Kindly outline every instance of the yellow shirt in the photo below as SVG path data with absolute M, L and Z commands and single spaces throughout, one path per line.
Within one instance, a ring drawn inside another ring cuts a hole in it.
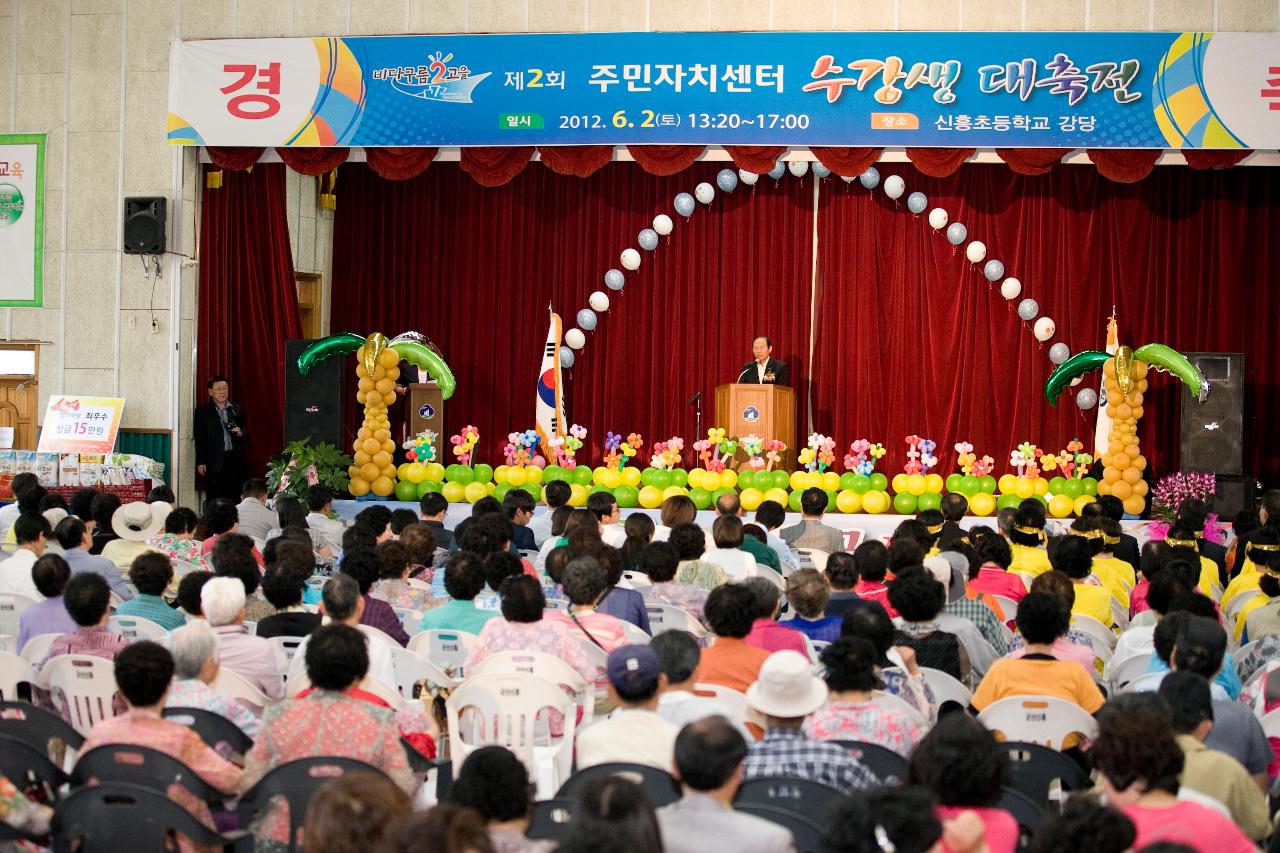
M 1247 624 L 1247 617 L 1253 611 L 1275 600 L 1270 598 L 1265 595 L 1256 595 L 1244 604 L 1240 610 L 1236 615 L 1236 619 L 1234 632 L 1234 639 L 1238 644 L 1242 637 Z M 1259 638 L 1251 637 L 1251 640 Z
M 1106 587 L 1077 583 L 1074 585 L 1075 599 L 1072 609 L 1072 615 L 1092 617 L 1109 628 L 1114 627 L 1114 618 L 1112 610 L 1112 596 Z
M 1244 591 L 1258 589 L 1260 574 L 1255 564 L 1246 557 L 1240 573 L 1228 584 L 1220 603 L 1224 610 L 1234 597 Z
M 1046 551 L 1040 548 L 1009 543 L 1013 559 L 1007 571 L 1027 574 L 1033 578 L 1051 570 L 1052 568 Z
M 1215 598 L 1214 589 L 1219 586 L 1220 578 L 1217 564 L 1208 558 L 1200 555 L 1199 559 L 1201 568 L 1200 576 L 1197 587 L 1199 591 L 1208 597 Z
M 1129 596 L 1132 586 L 1132 582 L 1126 587 L 1126 579 L 1133 577 L 1132 567 L 1124 561 L 1116 558 L 1108 558 L 1094 557 L 1092 567 L 1093 573 L 1112 596 L 1127 612 L 1129 608 Z M 1123 570 L 1128 569 L 1127 576 Z

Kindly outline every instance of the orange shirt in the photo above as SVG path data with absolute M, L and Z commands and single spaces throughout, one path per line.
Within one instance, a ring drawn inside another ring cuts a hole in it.
M 1002 658 L 994 663 L 983 678 L 971 700 L 972 706 L 979 711 L 999 700 L 1019 696 L 1047 696 L 1060 698 L 1078 705 L 1090 714 L 1096 713 L 1105 702 L 1101 692 L 1082 666 L 1075 661 Z M 1063 741 L 1062 748 L 1069 748 L 1077 744 L 1078 738 L 1071 734 Z
M 702 652 L 698 678 L 699 682 L 721 685 L 744 693 L 751 684 L 755 682 L 762 664 L 769 657 L 770 652 L 747 644 L 744 640 L 739 638 L 717 637 L 713 645 Z

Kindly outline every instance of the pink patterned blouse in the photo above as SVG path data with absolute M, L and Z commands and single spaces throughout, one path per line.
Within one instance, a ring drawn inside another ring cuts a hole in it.
M 850 740 L 880 745 L 907 758 L 924 734 L 913 721 L 900 711 L 883 708 L 871 702 L 859 703 L 837 701 L 825 705 L 807 719 L 804 729 L 809 737 L 816 740 Z

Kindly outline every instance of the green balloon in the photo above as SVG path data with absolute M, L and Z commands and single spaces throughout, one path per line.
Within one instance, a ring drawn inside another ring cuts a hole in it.
M 462 466 L 455 463 L 445 467 L 444 476 L 446 482 L 452 482 L 455 480 L 458 471 Z
M 938 493 L 926 492 L 918 497 L 917 502 L 917 509 L 920 511 L 940 509 L 942 495 Z
M 1036 494 L 1032 497 L 1040 502 L 1047 510 L 1048 506 L 1048 499 L 1046 495 Z
M 668 488 L 672 485 L 672 472 L 662 469 L 655 469 L 651 481 L 650 485 L 652 485 L 660 490 L 664 490 Z
M 997 499 L 997 508 L 1000 509 L 1012 508 L 1016 509 L 1022 500 L 1015 494 L 1002 494 Z
M 711 493 L 713 502 L 719 500 L 722 496 L 729 495 L 736 495 L 736 491 L 731 488 L 723 487 L 715 490 Z
M 962 475 L 958 473 L 952 473 L 945 478 L 945 487 L 947 492 L 954 493 L 961 491 L 961 485 Z
M 980 491 L 990 494 L 994 494 L 996 492 L 998 485 L 997 480 L 992 476 L 986 475 L 980 478 Z
M 535 503 L 541 500 L 541 484 L 526 483 L 519 487 L 529 494 L 534 499 Z
M 870 485 L 870 489 L 874 491 L 887 491 L 889 485 L 889 481 L 886 475 L 879 472 L 870 475 L 869 479 Z
M 708 509 L 712 503 L 713 497 L 711 492 L 701 487 L 695 487 L 689 491 L 689 497 L 694 503 L 697 509 L 702 510 Z
M 962 475 L 960 485 L 960 491 L 967 496 L 971 497 L 980 491 L 980 482 L 978 478 L 971 475 Z
M 785 489 L 789 489 L 789 475 L 786 471 L 776 470 L 771 473 L 772 484 L 772 488 Z M 760 488 L 759 483 L 755 488 Z
M 852 491 L 858 494 L 864 494 L 871 489 L 871 479 L 865 475 L 859 473 L 852 476 L 850 487 Z
M 454 482 L 457 482 L 464 486 L 464 487 L 474 481 L 474 472 L 470 466 L 458 465 L 455 473 Z
M 742 489 L 752 488 L 754 483 L 755 476 L 755 472 L 750 470 L 746 470 L 739 473 L 737 481 L 738 487 Z
M 413 501 L 417 500 L 417 485 L 406 480 L 398 481 L 395 487 L 395 495 L 397 500 L 402 501 Z
M 542 481 L 546 483 L 563 480 L 565 475 L 565 469 L 558 465 L 551 464 L 546 466 L 543 470 Z
M 826 511 L 831 512 L 836 511 L 836 505 L 837 491 L 825 491 L 828 498 L 828 501 Z
M 653 479 L 655 473 L 660 469 L 650 468 L 642 469 L 641 476 L 641 485 L 648 486 L 654 485 Z
M 416 499 L 420 500 L 427 494 L 440 492 L 442 488 L 442 483 L 427 480 L 416 485 Z
M 587 486 L 591 484 L 593 473 L 592 469 L 588 466 L 584 465 L 580 465 L 570 470 L 571 480 L 572 482 L 583 486 Z
M 485 463 L 481 463 L 474 466 L 473 472 L 474 476 L 473 482 L 484 484 L 491 482 L 493 477 L 493 467 Z
M 503 500 L 508 492 L 515 487 L 508 483 L 502 483 L 496 485 L 493 497 L 499 501 Z
M 670 469 L 671 483 L 672 486 L 685 487 L 688 485 L 688 472 L 680 468 Z
M 604 492 L 605 493 L 612 493 L 610 489 L 602 484 L 593 484 L 588 489 L 588 494 L 592 494 Z
M 1074 501 L 1084 495 L 1085 490 L 1085 486 L 1080 480 L 1072 478 L 1064 480 L 1061 492 Z
M 854 472 L 846 472 L 840 476 L 840 490 L 848 490 L 853 488 L 854 479 L 859 475 Z
M 788 501 L 788 505 L 791 510 L 795 512 L 801 512 L 802 508 L 801 504 L 802 492 L 800 489 L 795 491 L 791 492 Z
M 614 496 L 620 508 L 632 508 L 638 505 L 638 499 L 639 491 L 636 487 L 623 484 L 614 490 Z
M 1098 482 L 1096 478 L 1090 477 L 1085 477 L 1079 481 L 1083 484 L 1084 490 L 1083 494 L 1096 497 L 1098 493 Z
M 910 515 L 916 513 L 918 504 L 916 496 L 906 492 L 895 494 L 893 501 L 893 505 L 897 513 L 903 515 Z
M 1061 494 L 1065 493 L 1065 486 L 1066 480 L 1060 476 L 1055 476 L 1049 480 L 1048 488 L 1050 494 Z

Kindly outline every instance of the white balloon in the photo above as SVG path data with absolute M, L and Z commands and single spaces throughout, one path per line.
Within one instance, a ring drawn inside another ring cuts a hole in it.
M 620 254 L 620 260 L 624 268 L 630 271 L 634 271 L 640 266 L 641 260 L 639 252 L 633 248 L 627 248 Z
M 659 214 L 654 219 L 652 225 L 654 231 L 663 236 L 669 235 L 673 229 L 673 221 L 667 214 Z
M 929 225 L 935 230 L 940 230 L 946 227 L 949 220 L 949 216 L 947 211 L 939 207 L 935 207 L 929 212 L 928 219 Z
M 697 185 L 694 195 L 697 200 L 705 205 L 709 205 L 714 198 L 715 190 L 710 183 L 702 182 Z
M 1042 316 L 1034 323 L 1033 332 L 1038 341 L 1045 342 L 1052 338 L 1057 330 L 1053 320 L 1046 316 Z
M 1017 299 L 1022 291 L 1022 286 L 1018 278 L 1012 277 L 1008 277 L 1001 285 L 1000 291 L 1002 296 L 1007 300 L 1011 301 Z
M 574 350 L 578 350 L 582 349 L 586 341 L 584 333 L 580 330 L 576 328 L 572 328 L 565 333 L 564 338 L 565 343 Z
M 759 174 L 742 169 L 739 169 L 738 174 L 742 183 L 749 186 L 755 185 L 759 178 Z
M 595 311 L 601 313 L 606 312 L 610 306 L 610 301 L 607 295 L 600 291 L 594 291 L 590 296 L 588 302 L 589 306 Z
M 796 177 L 802 177 L 809 171 L 809 161 L 797 160 L 799 161 L 792 161 L 787 164 L 788 169 L 791 174 Z
M 852 176 L 840 175 L 841 178 L 846 184 L 851 183 L 855 180 L 857 180 L 857 176 Z
M 905 182 L 901 176 L 893 175 L 884 180 L 884 188 L 886 195 L 890 198 L 895 200 L 901 197 L 905 191 Z
M 970 262 L 975 264 L 980 262 L 985 258 L 987 250 L 985 244 L 980 241 L 971 241 L 966 248 L 966 257 Z

